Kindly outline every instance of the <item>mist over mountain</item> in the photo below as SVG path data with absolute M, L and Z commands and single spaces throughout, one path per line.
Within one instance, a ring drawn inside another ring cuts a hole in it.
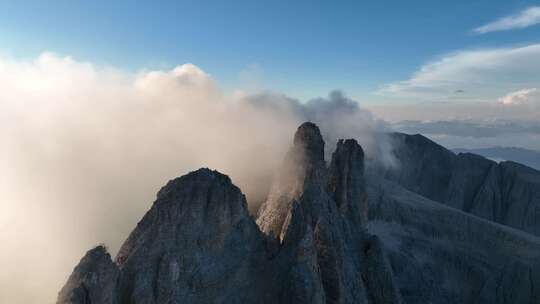
M 325 142 L 318 127 L 307 121 L 297 129 L 292 143 L 272 182 L 271 189 L 255 217 L 249 214 L 245 197 L 226 175 L 204 168 L 170 181 L 158 193 L 155 202 L 126 240 L 114 259 L 103 245 L 92 249 L 81 259 L 59 294 L 57 303 L 294 303 L 536 303 L 540 298 L 540 263 L 537 258 L 540 253 L 540 215 L 534 212 L 540 205 L 540 172 L 516 163 L 497 163 L 473 154 L 456 154 L 420 135 L 388 134 L 400 167 L 388 167 L 374 157 L 366 163 L 362 147 L 353 139 L 339 140 L 329 162 L 325 157 Z
M 46 53 L 34 62 L 2 61 L 0 73 L 3 82 L 0 127 L 3 137 L 0 162 L 3 168 L 0 187 L 7 203 L 0 205 L 0 216 L 5 228 L 0 231 L 5 249 L 0 254 L 0 258 L 10 261 L 0 275 L 0 301 L 31 303 L 53 298 L 80 256 L 91 246 L 102 243 L 108 246 L 108 254 L 100 247 L 88 255 L 79 269 L 94 269 L 96 257 L 105 277 L 119 276 L 117 261 L 106 257 L 118 253 L 122 243 L 147 209 L 155 191 L 164 180 L 203 167 L 210 167 L 230 176 L 231 182 L 239 187 L 245 196 L 249 214 L 256 215 L 262 203 L 260 228 L 251 228 L 254 234 L 272 232 L 279 241 L 257 236 L 270 246 L 267 252 L 257 254 L 273 256 L 278 251 L 284 229 L 273 228 L 271 217 L 286 221 L 289 199 L 300 199 L 304 187 L 289 185 L 291 179 L 286 175 L 272 183 L 277 173 L 295 171 L 297 159 L 288 154 L 293 131 L 303 121 L 308 120 L 318 124 L 326 143 L 318 148 L 317 172 L 333 172 L 335 178 L 318 177 L 318 184 L 334 184 L 327 203 L 341 206 L 340 200 L 349 195 L 368 198 L 358 208 L 362 219 L 375 212 L 368 205 L 390 207 L 374 199 L 381 196 L 377 187 L 361 190 L 360 173 L 362 165 L 338 169 L 345 160 L 337 158 L 334 169 L 326 168 L 341 138 L 354 138 L 361 147 L 368 172 L 376 166 L 390 183 L 388 187 L 417 193 L 410 200 L 420 197 L 433 201 L 430 205 L 443 203 L 483 218 L 536 234 L 534 206 L 538 200 L 534 174 L 515 165 L 496 165 L 486 160 L 470 161 L 480 168 L 476 171 L 459 171 L 463 157 L 448 156 L 453 153 L 433 143 L 416 147 L 408 136 L 392 133 L 392 124 L 377 117 L 340 91 L 333 91 L 326 97 L 302 102 L 282 94 L 267 92 L 249 94 L 242 92 L 224 93 L 210 75 L 193 65 L 186 64 L 167 71 L 160 70 L 131 73 L 97 66 Z M 350 248 L 340 262 L 357 265 L 327 271 L 340 274 L 337 282 L 325 283 L 318 279 L 317 298 L 365 299 L 373 289 L 367 285 L 347 286 L 342 281 L 362 277 L 368 258 L 352 259 Z M 395 261 L 391 266 L 397 276 L 383 284 L 391 297 L 400 297 L 409 302 L 412 297 L 392 291 L 411 288 L 413 294 L 423 299 L 438 299 L 444 292 L 455 293 L 455 289 L 431 293 L 417 290 L 417 285 L 395 287 L 396 282 L 412 281 L 406 277 L 419 269 L 399 270 L 396 264 L 412 262 Z M 362 225 L 377 230 L 385 247 L 385 242 L 396 243 L 388 236 L 386 224 Z M 353 174 L 356 180 L 350 188 L 335 183 L 348 174 Z M 462 191 L 460 186 L 470 173 L 475 176 L 474 185 Z M 105 284 L 98 289 L 115 293 L 116 285 Z M 381 273 L 370 272 L 370 276 L 390 276 L 387 267 Z M 461 199 L 448 194 L 457 189 Z M 417 235 L 404 235 L 397 232 L 403 238 L 421 237 Z M 512 185 L 521 187 L 498 192 Z M 350 267 L 361 274 L 348 274 Z M 390 220 L 396 215 L 378 215 Z M 350 241 L 365 247 L 365 241 Z M 33 275 L 35 284 L 24 279 Z M 353 294 L 352 289 L 364 290 L 359 294 Z M 398 138 L 410 143 L 404 147 Z M 349 150 L 349 146 L 342 143 L 341 149 Z M 286 292 L 273 290 L 267 292 L 273 294 Z M 508 253 L 504 252 L 498 258 L 506 258 Z M 425 280 L 435 280 L 425 273 Z M 366 178 L 367 185 L 376 180 Z M 494 274 L 481 272 L 480 277 Z M 385 255 L 376 253 L 375 260 Z M 454 188 L 447 188 L 450 180 Z
M 210 167 L 227 173 L 245 195 L 251 213 L 266 199 L 273 176 L 288 148 L 293 131 L 302 121 L 311 120 L 324 126 L 323 133 L 329 142 L 325 152 L 328 159 L 339 137 L 354 138 L 361 143 L 367 156 L 386 155 L 384 162 L 392 163 L 391 147 L 376 134 L 386 126 L 340 91 L 305 102 L 274 92 L 247 93 L 239 91 L 225 92 L 209 74 L 192 64 L 184 64 L 168 70 L 146 70 L 135 72 L 94 64 L 46 53 L 31 61 L 0 58 L 0 167 L 0 190 L 3 202 L 0 206 L 0 238 L 4 247 L 0 252 L 0 260 L 8 261 L 0 275 L 0 302 L 40 303 L 54 297 L 72 266 L 90 246 L 105 243 L 114 254 L 148 207 L 157 188 L 170 178 L 203 167 Z
M 2 60 L 0 66 L 1 91 L 0 120 L 2 139 L 0 185 L 6 204 L 0 204 L 1 236 L 5 248 L 0 253 L 1 260 L 9 261 L 0 275 L 0 301 L 34 303 L 54 298 L 83 253 L 96 244 L 106 244 L 88 252 L 65 286 L 62 301 L 73 297 L 98 303 L 115 299 L 125 304 L 138 297 L 151 302 L 178 298 L 194 293 L 190 301 L 228 301 L 241 292 L 249 299 L 280 296 L 287 302 L 297 298 L 340 302 L 389 301 L 448 303 L 452 297 L 469 299 L 478 293 L 490 304 L 492 287 L 480 292 L 481 281 L 491 286 L 501 284 L 528 296 L 522 289 L 535 284 L 509 280 L 536 269 L 529 257 L 535 253 L 537 228 L 538 176 L 535 170 L 510 162 L 498 163 L 470 154 L 459 156 L 423 136 L 392 133 L 395 124 L 381 119 L 340 91 L 304 102 L 275 92 L 224 92 L 210 75 L 190 63 L 168 70 L 155 70 L 133 73 L 46 54 L 33 61 Z M 173 193 L 182 196 L 190 184 L 204 183 L 195 197 L 168 197 L 146 217 L 152 237 L 139 236 L 136 223 L 149 208 L 154 193 L 167 179 L 190 172 L 205 166 L 222 173 L 199 172 L 175 184 Z M 224 193 L 209 182 L 214 178 L 222 181 L 228 195 L 212 206 L 232 216 L 198 210 L 202 203 Z M 439 225 L 437 220 L 417 219 L 421 216 L 447 217 L 468 226 L 468 231 Z M 298 213 L 298 237 L 284 250 L 292 211 Z M 196 274 L 198 267 L 187 270 L 180 265 L 201 265 L 205 260 L 212 265 L 201 278 L 203 285 L 179 269 Z M 189 214 L 197 224 L 169 230 L 162 227 L 161 221 L 178 224 L 180 214 Z M 229 277 L 232 285 L 222 284 L 219 294 L 204 294 L 197 286 L 215 286 L 218 277 Z M 317 132 L 300 132 L 291 151 L 294 130 L 305 120 L 318 124 Z M 224 260 L 202 256 L 197 244 L 213 248 L 212 254 L 231 257 Z M 253 255 L 236 274 L 229 269 L 240 262 L 237 256 Z M 133 253 L 137 262 L 123 273 L 120 266 Z M 203 230 L 205 224 L 216 225 L 212 233 L 198 234 L 181 229 Z M 226 233 L 220 229 L 235 229 L 237 224 L 247 229 L 246 234 Z M 171 238 L 182 238 L 182 244 L 156 245 L 155 240 L 166 242 Z M 305 154 L 301 139 L 316 139 Z M 497 247 L 517 246 L 522 243 L 519 254 Z M 509 258 L 513 269 L 494 267 Z M 533 135 L 536 129 L 528 128 L 511 134 L 521 139 L 523 130 Z M 484 258 L 477 264 L 470 262 L 474 251 Z M 239 253 L 231 249 L 244 242 L 250 245 Z M 512 245 L 500 244 L 496 236 L 503 234 Z M 477 138 L 499 140 L 482 130 Z M 294 282 L 295 289 L 287 290 L 278 282 Z M 293 255 L 308 251 L 306 259 L 294 260 Z M 105 278 L 88 290 L 96 275 Z M 442 272 L 451 275 L 445 282 L 435 274 Z M 461 281 L 470 283 L 471 289 L 461 291 Z M 156 248 L 151 258 L 146 255 L 149 247 Z M 309 207 L 293 208 L 302 200 Z M 420 255 L 429 266 L 414 260 Z M 478 239 L 479 230 L 489 239 Z M 363 151 L 350 141 L 338 139 L 354 139 Z M 178 257 L 184 255 L 187 264 L 182 264 Z M 267 289 L 267 279 L 276 288 Z M 149 291 L 144 282 L 154 282 Z M 232 207 L 222 208 L 223 199 Z M 298 282 L 309 281 L 310 289 Z M 160 258 L 167 262 L 156 268 Z M 183 281 L 181 288 L 171 281 Z M 150 219 L 159 215 L 158 224 Z M 447 265 L 444 256 L 454 261 Z M 138 269 L 144 264 L 153 269 Z
M 486 0 L 424 1 L 134 1 L 24 1 L 0 1 L 0 304 L 162 304 L 192 303 L 449 304 L 540 304 L 540 5 L 537 0 L 501 1 Z
M 367 107 L 375 116 L 384 118 L 389 128 L 395 131 L 411 134 L 422 134 L 450 149 L 466 148 L 471 149 L 487 148 L 500 146 L 525 148 L 531 150 L 540 150 L 540 125 L 538 117 L 540 117 L 540 98 L 536 89 L 532 89 L 521 92 L 515 92 L 499 98 L 492 98 L 486 101 L 467 101 L 455 100 L 422 102 L 414 106 L 409 104 L 371 105 Z

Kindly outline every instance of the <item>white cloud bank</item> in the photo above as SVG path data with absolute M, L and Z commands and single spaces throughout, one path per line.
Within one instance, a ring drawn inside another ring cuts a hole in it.
M 448 148 L 464 147 L 469 148 L 481 148 L 497 146 L 510 146 L 521 147 L 540 151 L 540 92 L 535 88 L 528 88 L 510 92 L 490 101 L 461 101 L 427 102 L 370 106 L 369 110 L 377 116 L 387 121 L 392 129 L 407 133 L 420 133 L 427 136 Z
M 524 46 L 501 48 L 459 51 L 448 55 L 424 65 L 408 79 L 384 85 L 376 94 L 388 97 L 393 97 L 417 101 L 426 101 L 454 99 L 475 101 L 482 100 L 490 100 L 507 92 L 526 87 L 535 87 L 540 84 L 540 44 L 532 44 Z
M 530 88 L 528 89 L 524 89 L 509 93 L 503 97 L 499 98 L 499 101 L 506 105 L 512 105 L 533 104 L 540 103 L 540 91 L 536 88 Z
M 425 101 L 413 103 L 397 103 L 382 105 L 372 105 L 367 108 L 378 117 L 385 120 L 390 123 L 394 123 L 405 120 L 412 120 L 434 122 L 432 121 L 466 120 L 480 122 L 505 121 L 519 121 L 524 122 L 536 121 L 540 123 L 540 92 L 535 88 L 530 88 L 509 92 L 500 97 L 487 101 L 449 101 L 433 102 Z
M 31 62 L 0 58 L 0 259 L 3 263 L 0 273 L 0 303 L 53 303 L 57 293 L 84 252 L 102 241 L 114 252 L 150 206 L 156 192 L 167 180 L 199 167 L 212 167 L 230 175 L 253 202 L 264 196 L 270 178 L 292 140 L 295 129 L 305 119 L 319 123 L 330 145 L 338 137 L 357 137 L 369 154 L 374 143 L 372 132 L 378 125 L 368 112 L 360 109 L 356 103 L 337 92 L 304 104 L 282 95 L 269 93 L 252 96 L 241 94 L 225 95 L 209 74 L 190 64 L 185 64 L 168 71 L 144 71 L 132 73 L 109 67 L 103 67 L 45 53 Z
M 523 10 L 518 13 L 514 15 L 508 16 L 481 26 L 474 29 L 473 32 L 479 34 L 483 34 L 491 32 L 500 31 L 510 30 L 515 29 L 522 29 L 540 23 L 540 6 L 534 6 Z

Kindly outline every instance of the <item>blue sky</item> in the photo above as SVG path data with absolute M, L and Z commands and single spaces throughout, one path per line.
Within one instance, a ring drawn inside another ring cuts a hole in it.
M 257 78 L 266 89 L 283 92 L 301 99 L 325 95 L 332 89 L 341 88 L 354 98 L 368 102 L 383 102 L 391 98 L 383 98 L 372 93 L 386 84 L 406 79 L 424 64 L 452 52 L 469 49 L 490 48 L 530 44 L 540 42 L 540 26 L 482 34 L 472 33 L 473 29 L 538 4 L 532 1 L 345 1 L 240 1 L 92 1 L 2 1 L 0 5 L 0 49 L 2 53 L 17 57 L 34 57 L 45 50 L 87 61 L 135 70 L 143 68 L 169 68 L 189 61 L 211 74 L 226 89 L 241 86 L 245 75 Z

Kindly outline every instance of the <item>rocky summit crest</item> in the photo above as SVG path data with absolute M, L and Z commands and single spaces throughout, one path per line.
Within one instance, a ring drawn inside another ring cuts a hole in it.
M 309 121 L 298 128 L 291 147 L 274 181 L 268 198 L 261 208 L 257 223 L 248 213 L 244 195 L 224 174 L 207 169 L 201 169 L 171 181 L 158 192 L 157 199 L 121 248 L 114 263 L 103 248 L 92 249 L 81 261 L 59 295 L 58 303 L 340 303 L 400 303 L 400 298 L 382 247 L 376 237 L 368 235 L 365 228 L 366 192 L 363 177 L 363 151 L 355 140 L 340 141 L 328 168 L 324 158 L 324 142 L 318 127 Z
M 365 175 L 364 151 L 354 139 L 339 140 L 330 160 L 325 160 L 324 149 L 325 143 L 317 126 L 307 121 L 299 127 L 273 181 L 267 198 L 255 220 L 248 212 L 245 197 L 226 175 L 204 168 L 172 180 L 159 191 L 155 202 L 126 240 L 114 260 L 102 245 L 92 249 L 81 260 L 58 295 L 58 304 L 199 303 L 363 303 L 369 304 L 412 303 L 512 303 L 527 304 L 540 303 L 540 242 L 535 212 L 540 172 L 507 161 L 500 164 L 470 154 L 456 155 L 420 136 L 394 135 L 397 159 L 401 162 L 397 172 L 370 162 Z M 499 223 L 524 230 L 512 229 Z

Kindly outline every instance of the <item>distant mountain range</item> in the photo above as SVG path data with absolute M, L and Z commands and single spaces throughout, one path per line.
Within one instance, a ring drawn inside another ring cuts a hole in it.
M 540 170 L 540 151 L 531 150 L 522 148 L 512 147 L 492 147 L 490 148 L 468 149 L 461 148 L 453 149 L 451 150 L 457 153 L 472 153 L 480 155 L 498 162 L 507 160 L 517 162 L 539 170 Z

